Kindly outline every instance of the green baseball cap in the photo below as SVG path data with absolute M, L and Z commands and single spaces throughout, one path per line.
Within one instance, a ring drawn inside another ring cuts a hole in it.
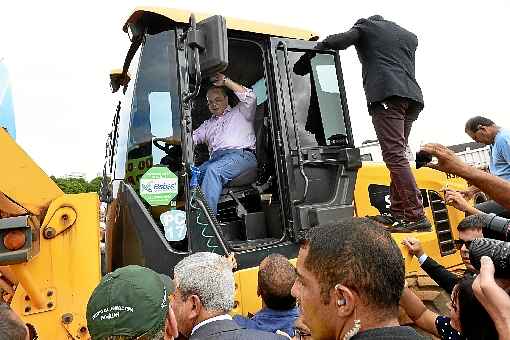
M 174 293 L 175 287 L 170 277 L 141 266 L 130 265 L 116 270 L 104 276 L 93 292 L 88 302 L 86 315 L 89 332 L 93 340 L 100 340 L 112 336 L 126 336 L 131 337 L 145 335 L 153 335 L 163 329 L 169 306 L 168 295 Z

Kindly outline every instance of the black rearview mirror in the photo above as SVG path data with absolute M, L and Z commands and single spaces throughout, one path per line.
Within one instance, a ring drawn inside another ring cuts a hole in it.
M 217 15 L 205 19 L 197 23 L 195 28 L 192 26 L 187 34 L 187 43 L 190 50 L 188 54 L 188 61 L 190 78 L 195 79 L 197 69 L 196 66 L 195 50 L 198 50 L 198 56 L 200 67 L 200 71 L 202 78 L 211 76 L 226 69 L 228 65 L 228 46 L 226 22 L 224 17 Z M 194 22 L 194 19 L 189 20 Z

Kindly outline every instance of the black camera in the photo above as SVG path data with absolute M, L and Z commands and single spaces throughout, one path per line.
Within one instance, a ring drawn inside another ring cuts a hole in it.
M 491 258 L 495 267 L 495 276 L 501 278 L 510 278 L 510 242 L 501 241 L 487 238 L 483 238 L 481 239 L 474 239 L 469 246 L 469 254 L 471 265 L 478 270 L 480 270 L 482 256 L 487 256 Z
M 416 169 L 418 169 L 428 164 L 433 161 L 432 155 L 425 151 L 421 150 L 420 151 L 416 153 L 415 161 L 416 163 Z
M 496 215 L 491 213 L 485 215 L 485 225 L 483 226 L 483 230 L 484 236 L 500 240 L 506 241 L 510 241 L 510 220 Z

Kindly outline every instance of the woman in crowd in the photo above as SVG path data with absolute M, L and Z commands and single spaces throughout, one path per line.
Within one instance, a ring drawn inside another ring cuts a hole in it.
M 451 295 L 451 301 L 448 306 L 450 316 L 441 316 L 428 309 L 412 290 L 406 287 L 401 298 L 400 305 L 414 322 L 416 326 L 444 340 L 473 339 L 485 340 L 498 338 L 495 326 L 489 315 L 484 308 L 476 298 L 473 292 L 472 286 L 474 279 L 473 277 L 464 277 L 454 288 Z

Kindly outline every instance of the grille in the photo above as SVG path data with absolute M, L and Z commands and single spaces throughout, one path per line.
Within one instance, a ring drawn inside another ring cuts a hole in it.
M 456 249 L 454 243 L 448 213 L 447 207 L 442 197 L 437 192 L 433 191 L 429 191 L 430 206 L 431 208 L 437 236 L 438 243 L 441 255 L 444 256 L 455 253 Z

